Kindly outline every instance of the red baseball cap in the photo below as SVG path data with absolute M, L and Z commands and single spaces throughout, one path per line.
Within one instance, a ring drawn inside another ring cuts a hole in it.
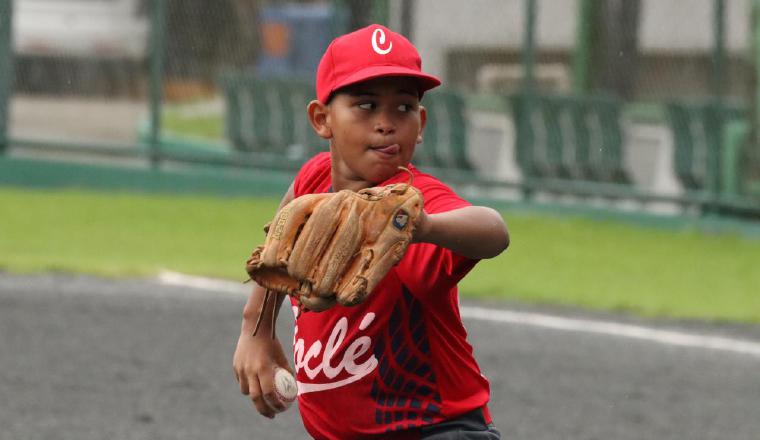
M 438 77 L 421 72 L 421 59 L 418 52 L 411 42 L 403 36 L 381 25 L 374 24 L 337 38 L 329 45 L 318 66 L 316 80 L 317 99 L 325 104 L 335 90 L 349 85 L 376 78 L 390 76 L 403 76 L 417 78 L 420 94 L 441 84 Z

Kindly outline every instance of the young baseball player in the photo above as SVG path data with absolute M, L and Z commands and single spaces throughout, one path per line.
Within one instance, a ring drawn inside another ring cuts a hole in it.
M 480 372 L 460 317 L 457 284 L 481 259 L 495 257 L 507 248 L 509 239 L 505 223 L 496 210 L 471 205 L 430 174 L 421 173 L 410 162 L 416 147 L 423 139 L 427 110 L 419 103 L 424 92 L 441 84 L 436 77 L 422 72 L 419 53 L 407 39 L 382 26 L 373 25 L 335 39 L 322 57 L 317 74 L 317 99 L 308 105 L 308 116 L 317 134 L 330 142 L 330 151 L 316 155 L 302 167 L 280 205 L 306 194 L 360 189 L 408 181 L 410 175 L 397 167 L 406 166 L 414 176 L 413 184 L 424 195 L 424 210 L 404 258 L 388 274 L 364 303 L 351 307 L 337 305 L 323 312 L 303 312 L 295 320 L 294 353 L 295 374 L 298 382 L 298 404 L 306 431 L 317 439 L 413 438 L 440 439 L 500 439 L 488 413 L 489 382 Z M 290 369 L 279 339 L 270 337 L 273 323 L 263 319 L 257 335 L 251 336 L 264 298 L 264 289 L 256 285 L 244 309 L 242 327 L 233 363 L 242 394 L 249 395 L 259 413 L 270 418 L 284 408 L 273 390 L 273 370 L 278 366 Z M 277 312 L 274 300 L 264 304 L 263 317 Z

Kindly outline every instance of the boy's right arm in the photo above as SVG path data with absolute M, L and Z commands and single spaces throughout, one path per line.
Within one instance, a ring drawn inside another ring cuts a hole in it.
M 255 283 L 244 309 L 241 331 L 233 359 L 233 367 L 236 378 L 240 385 L 241 393 L 250 397 L 259 413 L 269 418 L 273 418 L 276 412 L 270 405 L 281 411 L 286 409 L 275 396 L 273 380 L 275 367 L 284 368 L 292 372 L 279 340 L 276 336 L 272 339 L 272 328 L 275 324 L 280 305 L 284 295 L 274 294 L 275 301 L 269 300 L 262 310 L 261 305 L 265 297 L 266 290 Z M 280 203 L 280 208 L 295 198 L 292 184 Z M 262 315 L 261 325 L 254 337 L 253 332 L 260 310 Z M 274 315 L 275 320 L 265 319 Z

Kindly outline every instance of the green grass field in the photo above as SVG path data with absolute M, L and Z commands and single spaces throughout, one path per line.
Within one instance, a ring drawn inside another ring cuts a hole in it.
M 520 212 L 504 212 L 513 239 L 509 251 L 494 259 L 481 262 L 460 286 L 463 296 L 494 298 L 531 303 L 564 305 L 645 315 L 760 323 L 760 240 L 743 239 L 738 236 L 640 227 L 608 221 L 542 216 Z M 90 193 L 86 192 L 0 189 L 0 269 L 13 272 L 63 271 L 110 276 L 152 276 L 162 269 L 241 281 L 246 278 L 243 265 L 252 248 L 263 241 L 262 225 L 272 217 L 278 200 Z
M 193 137 L 213 141 L 221 141 L 224 137 L 224 120 L 222 115 L 210 114 L 190 115 L 186 115 L 176 109 L 174 110 L 166 110 L 162 115 L 162 120 L 163 128 L 166 132 L 180 134 L 187 137 Z
M 221 141 L 224 137 L 224 129 L 222 116 L 209 116 L 205 115 L 190 117 L 184 117 L 171 112 L 164 113 L 164 130 L 171 133 L 180 133 L 184 136 L 192 137 L 214 141 L 212 140 Z

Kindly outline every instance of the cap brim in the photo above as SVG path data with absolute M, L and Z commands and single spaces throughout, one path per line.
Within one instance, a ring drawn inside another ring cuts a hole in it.
M 412 77 L 418 81 L 420 94 L 441 85 L 441 80 L 432 75 L 421 72 L 417 70 L 396 66 L 371 66 L 360 70 L 348 76 L 342 81 L 334 86 L 334 89 L 330 91 L 330 96 L 336 91 L 344 87 L 365 81 L 383 77 L 394 76 Z

